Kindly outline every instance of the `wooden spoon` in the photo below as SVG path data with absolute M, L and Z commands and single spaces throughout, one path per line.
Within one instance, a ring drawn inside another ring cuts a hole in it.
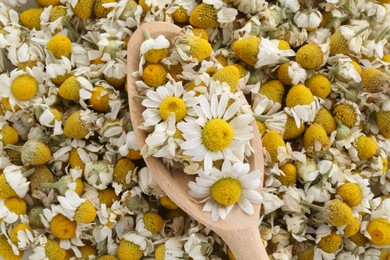
M 211 221 L 211 213 L 202 211 L 203 204 L 195 203 L 188 194 L 188 182 L 194 180 L 194 176 L 188 175 L 182 172 L 176 173 L 171 173 L 166 167 L 161 159 L 151 156 L 144 159 L 154 179 L 171 200 L 189 215 L 215 232 L 225 241 L 234 255 L 239 260 L 250 260 L 269 259 L 261 239 L 259 231 L 259 221 L 260 205 L 254 205 L 254 215 L 247 215 L 236 205 L 225 220 L 220 219 L 217 221 Z M 139 100 L 135 100 L 134 96 L 139 95 L 135 82 L 137 79 L 133 78 L 132 73 L 138 71 L 140 58 L 140 47 L 144 39 L 143 30 L 147 31 L 153 39 L 162 34 L 170 41 L 180 32 L 181 28 L 173 24 L 162 22 L 153 22 L 144 24 L 137 29 L 131 37 L 128 43 L 128 70 L 127 83 L 128 97 L 132 124 L 139 147 L 143 147 L 148 133 L 138 128 L 143 122 L 142 113 L 144 108 Z M 256 124 L 253 123 L 254 131 L 254 138 L 251 142 L 254 152 L 249 161 L 252 170 L 259 170 L 263 174 L 264 167 L 263 156 L 260 136 Z M 258 189 L 261 193 L 262 183 Z

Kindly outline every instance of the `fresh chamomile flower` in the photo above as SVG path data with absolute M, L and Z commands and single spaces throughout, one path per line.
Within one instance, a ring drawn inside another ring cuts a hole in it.
M 14 70 L 10 73 L 10 77 L 6 74 L 0 74 L 0 96 L 4 101 L 4 98 L 8 100 L 11 110 L 17 110 L 17 107 L 23 108 L 27 108 L 33 105 L 34 102 L 41 103 L 41 96 L 44 92 L 43 85 L 44 78 L 44 74 L 41 68 L 37 67 L 29 68 L 27 67 L 25 71 L 21 70 Z
M 11 164 L 5 167 L 0 175 L 0 198 L 4 198 L 7 199 L 16 196 L 22 198 L 26 195 L 29 190 L 29 186 L 30 182 L 27 181 L 26 177 L 34 172 L 34 168 L 23 173 L 24 168 L 20 166 L 16 166 Z
M 206 202 L 202 211 L 211 212 L 211 217 L 213 221 L 217 221 L 220 218 L 225 220 L 227 216 L 236 204 L 246 213 L 250 215 L 253 214 L 253 208 L 252 204 L 259 204 L 263 199 L 256 189 L 260 186 L 259 172 L 257 171 L 250 172 L 249 165 L 241 162 L 237 162 L 233 164 L 229 161 L 225 160 L 222 165 L 221 170 L 214 168 L 211 169 L 209 174 L 201 169 L 199 172 L 199 176 L 195 180 L 188 183 L 190 189 L 189 193 L 192 198 L 199 199 L 201 203 Z
M 156 125 L 162 121 L 168 122 L 170 114 L 174 114 L 173 118 L 174 122 L 179 122 L 183 120 L 188 121 L 190 117 L 195 116 L 195 112 L 194 107 L 197 103 L 197 99 L 194 91 L 185 91 L 181 82 L 173 83 L 173 84 L 169 82 L 164 85 L 159 87 L 155 90 L 151 90 L 146 93 L 146 99 L 142 100 L 142 105 L 146 108 L 142 115 L 144 119 L 143 126 L 149 128 Z
M 14 196 L 16 197 L 12 197 L 5 199 L 0 199 L 0 206 L 1 204 L 0 213 L 0 217 L 5 223 L 9 223 L 9 224 L 17 222 L 18 220 L 25 221 L 27 220 L 27 205 L 24 199 Z
M 130 258 L 131 259 L 138 260 L 144 257 L 145 256 L 147 256 L 153 252 L 154 248 L 152 241 L 142 236 L 135 233 L 136 232 L 131 232 L 129 233 L 128 233 L 120 240 L 118 248 L 118 256 L 119 260 L 125 260 Z
M 107 189 L 107 185 L 111 183 L 113 179 L 113 172 L 114 170 L 112 164 L 111 164 L 106 160 L 103 160 L 99 161 L 94 161 L 86 163 L 84 171 L 84 175 L 85 179 L 90 185 L 99 190 Z
M 188 122 L 179 122 L 176 127 L 181 131 L 185 141 L 181 145 L 184 155 L 191 157 L 191 161 L 199 162 L 203 160 L 205 172 L 208 172 L 212 166 L 212 162 L 221 159 L 236 161 L 243 161 L 246 148 L 249 144 L 250 139 L 253 137 L 251 123 L 253 119 L 252 115 L 248 114 L 241 114 L 240 109 L 243 103 L 239 98 L 228 106 L 229 100 L 228 93 L 224 92 L 219 99 L 215 94 L 211 95 L 210 101 L 203 95 L 199 95 L 199 106 L 195 108 L 197 120 Z
M 135 230 L 137 231 L 137 234 L 147 238 L 151 238 L 155 235 L 159 233 L 162 229 L 164 225 L 164 221 L 163 219 L 158 213 L 154 212 L 145 212 L 147 213 L 142 213 L 138 215 L 137 214 Z
M 286 50 L 282 50 L 278 48 L 279 42 L 276 40 L 270 40 L 266 38 L 250 37 L 249 38 L 239 39 L 233 43 L 233 50 L 239 59 L 255 68 L 260 68 L 265 66 L 274 65 L 284 62 L 288 61 L 286 57 L 295 56 L 295 52 L 290 49 Z
M 294 117 L 297 127 L 299 127 L 302 123 L 309 122 L 309 123 L 314 121 L 317 112 L 320 108 L 320 100 L 317 99 L 305 85 L 301 84 L 292 87 L 287 94 L 286 99 L 286 103 L 285 112 L 290 116 Z

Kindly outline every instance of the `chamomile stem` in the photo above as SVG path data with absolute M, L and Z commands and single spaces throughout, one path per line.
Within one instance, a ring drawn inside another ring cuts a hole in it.
M 355 95 L 352 93 L 341 84 L 339 83 L 335 83 L 338 88 L 345 94 L 347 99 L 354 102 L 357 102 L 358 99 L 357 99 L 356 95 Z
M 141 101 L 147 98 L 145 97 L 147 96 L 136 95 L 134 97 L 133 95 L 133 100 L 137 101 Z
M 323 211 L 324 208 L 320 206 L 306 202 L 307 201 L 301 201 L 301 205 L 305 207 L 313 209 L 320 212 Z
M 18 146 L 9 144 L 5 146 L 4 149 L 8 149 L 12 150 L 19 151 L 21 152 L 23 149 L 23 147 L 22 146 Z
M 34 168 L 32 168 L 22 174 L 25 178 L 26 178 L 35 172 L 37 170 Z

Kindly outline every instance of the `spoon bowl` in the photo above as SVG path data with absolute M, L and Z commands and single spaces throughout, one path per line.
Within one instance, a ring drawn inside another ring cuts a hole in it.
M 255 214 L 249 215 L 245 213 L 236 205 L 229 214 L 225 220 L 212 221 L 210 212 L 202 212 L 203 204 L 194 202 L 188 194 L 188 182 L 195 179 L 195 176 L 188 175 L 180 171 L 173 173 L 169 171 L 161 159 L 151 156 L 144 158 L 146 164 L 154 179 L 171 200 L 189 215 L 201 223 L 215 232 L 225 241 L 236 258 L 240 260 L 248 260 L 269 259 L 261 239 L 258 227 L 259 223 L 260 205 L 253 205 Z M 138 127 L 143 123 L 142 113 L 144 109 L 139 100 L 138 101 L 133 97 L 140 95 L 135 84 L 137 79 L 132 76 L 133 72 L 138 71 L 140 59 L 140 47 L 144 39 L 143 31 L 147 31 L 153 39 L 162 34 L 170 41 L 180 32 L 181 28 L 173 24 L 162 22 L 152 22 L 141 25 L 133 34 L 128 43 L 128 67 L 127 88 L 131 119 L 132 124 L 139 147 L 143 147 L 148 133 Z M 254 152 L 249 159 L 251 170 L 259 170 L 262 174 L 264 170 L 264 163 L 260 136 L 255 122 L 252 122 L 254 138 L 251 141 Z M 262 185 L 258 189 L 261 193 Z

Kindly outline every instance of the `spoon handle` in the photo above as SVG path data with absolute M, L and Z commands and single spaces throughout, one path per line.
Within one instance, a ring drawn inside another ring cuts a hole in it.
M 237 260 L 269 260 L 269 258 L 262 241 L 259 230 L 257 225 L 253 225 L 246 229 L 238 230 L 225 230 L 219 233 L 222 238 L 227 244 L 232 252 L 234 256 Z

